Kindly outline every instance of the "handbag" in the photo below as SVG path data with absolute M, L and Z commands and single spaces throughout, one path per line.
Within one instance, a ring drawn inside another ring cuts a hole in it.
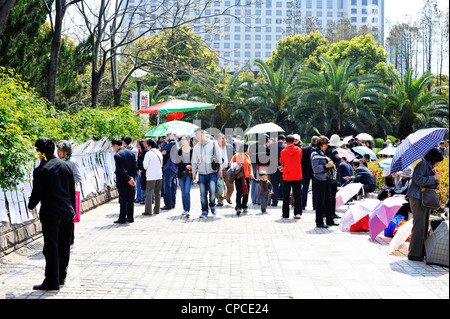
M 211 159 L 211 166 L 212 170 L 217 171 L 220 169 L 220 162 L 219 162 L 217 157 L 215 153 L 215 142 L 213 142 L 213 151 Z
M 438 194 L 435 189 L 432 189 L 421 187 L 421 204 L 422 208 L 429 209 L 438 210 L 440 207 L 440 199 Z

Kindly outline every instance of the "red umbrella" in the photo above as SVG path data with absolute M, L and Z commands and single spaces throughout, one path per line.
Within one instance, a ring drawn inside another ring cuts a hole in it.
M 190 101 L 175 99 L 172 100 L 153 105 L 139 110 L 139 113 L 144 114 L 154 114 L 161 113 L 166 114 L 176 112 L 194 111 L 208 109 L 215 109 L 215 104 L 199 102 Z

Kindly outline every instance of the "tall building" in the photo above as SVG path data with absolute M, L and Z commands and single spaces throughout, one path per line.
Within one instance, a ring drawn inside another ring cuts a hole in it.
M 234 70 L 238 69 L 246 64 L 251 64 L 254 59 L 259 58 L 266 61 L 275 49 L 278 41 L 288 35 L 302 33 L 303 21 L 313 21 L 324 35 L 328 26 L 338 22 L 344 18 L 348 18 L 357 30 L 365 25 L 370 26 L 375 32 L 378 43 L 382 45 L 384 41 L 384 0 L 214 0 L 145 0 L 145 13 L 161 18 L 153 20 L 159 23 L 170 25 L 192 20 L 188 23 L 195 33 L 200 34 L 208 45 L 218 53 L 221 66 Z M 133 9 L 133 2 L 139 2 L 138 6 L 144 7 L 139 0 L 129 0 Z M 161 20 L 163 11 L 167 15 Z M 135 15 L 132 19 L 138 19 Z

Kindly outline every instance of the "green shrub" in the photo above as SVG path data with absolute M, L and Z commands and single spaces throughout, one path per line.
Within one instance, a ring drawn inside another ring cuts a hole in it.
M 5 190 L 15 188 L 25 177 L 37 158 L 34 146 L 35 140 L 41 136 L 45 136 L 57 141 L 64 139 L 82 142 L 90 139 L 99 140 L 105 137 L 109 139 L 130 135 L 134 138 L 143 136 L 147 128 L 145 124 L 141 122 L 139 117 L 129 107 L 109 108 L 85 108 L 69 113 L 55 110 L 46 100 L 42 98 L 12 71 L 0 67 L 0 187 Z

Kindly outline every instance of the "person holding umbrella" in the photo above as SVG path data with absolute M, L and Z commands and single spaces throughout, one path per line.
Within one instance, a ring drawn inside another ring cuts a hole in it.
M 421 204 L 421 194 L 422 188 L 437 189 L 440 182 L 440 175 L 433 170 L 444 158 L 437 148 L 432 148 L 424 157 L 422 161 L 417 164 L 414 171 L 410 187 L 407 193 L 413 217 L 413 224 L 409 248 L 408 257 L 409 260 L 418 261 L 424 261 L 425 251 L 424 243 L 428 236 L 429 220 L 431 209 L 423 208 Z

